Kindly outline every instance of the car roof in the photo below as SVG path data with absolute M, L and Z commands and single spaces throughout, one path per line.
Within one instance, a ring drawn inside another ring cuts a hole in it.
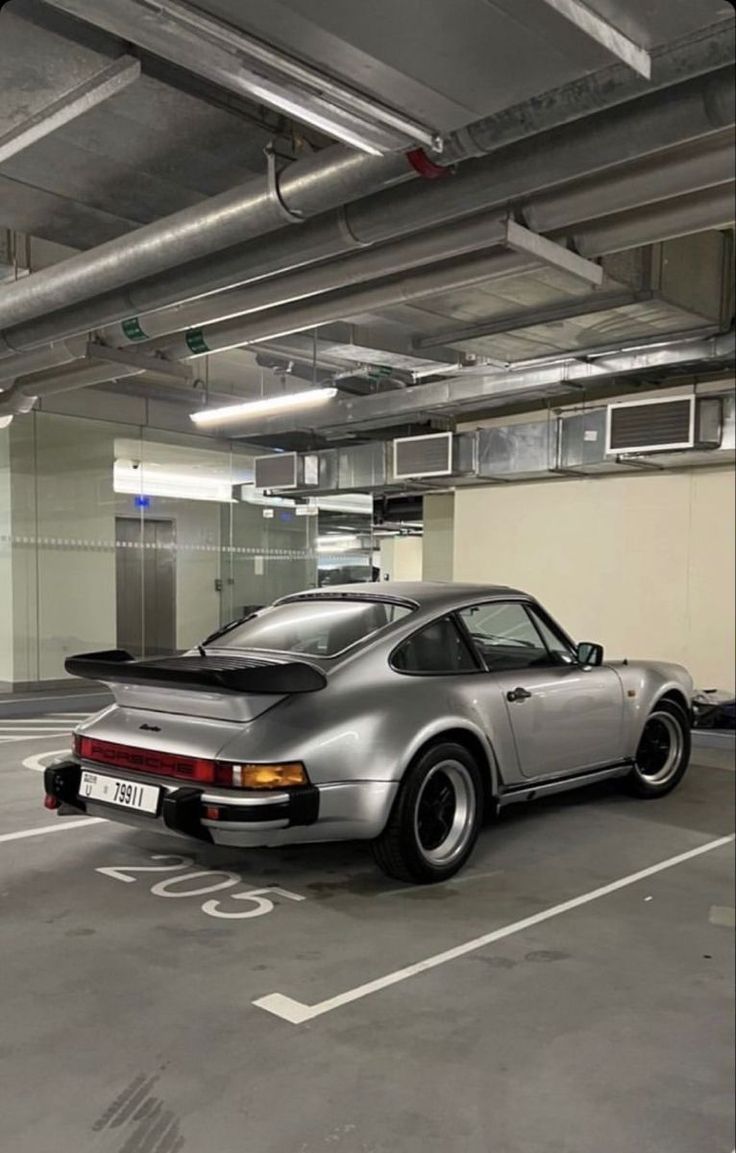
M 280 599 L 280 603 L 297 599 L 328 599 L 338 597 L 362 599 L 415 602 L 422 609 L 440 609 L 445 606 L 456 605 L 460 602 L 470 602 L 503 597 L 529 597 L 527 593 L 510 587 L 490 584 L 429 581 L 380 581 L 328 586 L 317 589 L 305 590 Z

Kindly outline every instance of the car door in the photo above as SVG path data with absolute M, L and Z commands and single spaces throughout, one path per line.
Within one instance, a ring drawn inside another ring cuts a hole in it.
M 521 775 L 530 778 L 566 775 L 616 762 L 623 756 L 623 689 L 618 675 L 610 668 L 580 665 L 568 640 L 531 605 L 521 601 L 493 601 L 462 610 L 458 615 L 488 671 L 488 692 L 502 695 L 512 729 Z

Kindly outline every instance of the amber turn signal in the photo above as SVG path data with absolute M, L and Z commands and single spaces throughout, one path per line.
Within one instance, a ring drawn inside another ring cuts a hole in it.
M 275 789 L 309 784 L 308 778 L 303 765 L 298 762 L 289 762 L 274 764 L 251 764 L 233 765 L 233 775 L 232 782 L 234 786 L 243 788 L 266 789 Z

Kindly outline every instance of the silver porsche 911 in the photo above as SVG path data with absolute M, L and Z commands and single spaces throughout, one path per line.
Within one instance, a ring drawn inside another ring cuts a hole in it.
M 391 876 L 418 883 L 446 880 L 467 861 L 487 810 L 617 776 L 639 797 L 657 797 L 671 790 L 685 774 L 690 752 L 691 679 L 683 667 L 657 662 L 604 662 L 600 645 L 573 642 L 530 595 L 505 587 L 430 583 L 385 583 L 340 586 L 292 595 L 223 628 L 192 651 L 179 656 L 137 660 L 119 649 L 68 658 L 68 672 L 109 684 L 116 702 L 77 728 L 73 757 L 45 770 L 46 805 L 63 813 L 84 812 L 222 845 L 249 847 L 359 838 L 372 840 L 378 864 Z

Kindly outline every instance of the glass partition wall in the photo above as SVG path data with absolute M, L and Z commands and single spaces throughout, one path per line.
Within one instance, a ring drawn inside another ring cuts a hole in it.
M 309 502 L 267 498 L 253 489 L 253 449 L 239 444 L 36 411 L 0 430 L 0 688 L 48 685 L 65 680 L 64 659 L 77 652 L 123 648 L 137 656 L 181 651 L 202 640 L 221 625 L 290 592 L 323 584 L 372 579 L 372 502 L 370 496 L 310 498 Z

